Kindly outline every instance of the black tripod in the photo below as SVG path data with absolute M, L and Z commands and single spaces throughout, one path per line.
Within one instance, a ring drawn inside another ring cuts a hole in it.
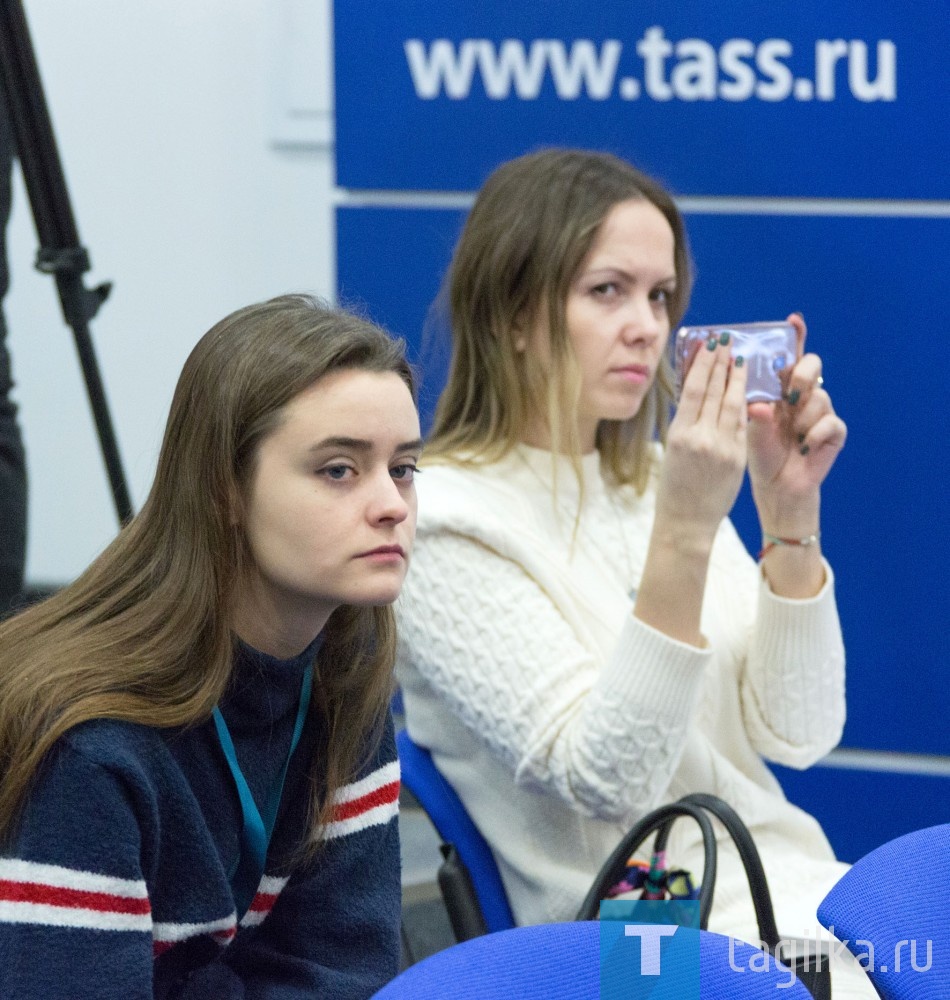
M 37 270 L 54 276 L 66 324 L 72 328 L 119 520 L 124 523 L 132 516 L 132 508 L 88 326 L 111 289 L 109 282 L 90 289 L 84 286 L 83 274 L 91 268 L 88 252 L 80 242 L 21 0 L 0 0 L 0 75 L 6 95 L 12 129 L 40 245 L 36 260 Z

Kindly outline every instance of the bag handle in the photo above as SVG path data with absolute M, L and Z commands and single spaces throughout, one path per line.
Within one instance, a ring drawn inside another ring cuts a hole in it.
M 627 833 L 601 867 L 576 916 L 576 920 L 598 920 L 600 902 L 607 890 L 618 882 L 626 871 L 627 861 L 647 838 L 658 829 L 667 836 L 673 821 L 680 816 L 691 816 L 699 826 L 702 833 L 705 855 L 704 867 L 700 897 L 700 928 L 706 928 L 712 905 L 716 874 L 717 854 L 715 835 L 711 823 L 702 806 L 683 799 L 677 802 L 661 806 L 641 818 Z
M 735 845 L 744 868 L 751 892 L 760 938 L 774 956 L 780 940 L 770 893 L 763 865 L 749 829 L 731 806 L 719 797 L 708 793 L 692 793 L 678 800 L 677 804 L 689 804 L 705 810 L 719 821 L 725 828 Z M 656 849 L 661 850 L 665 848 L 674 817 L 666 821 L 657 836 Z M 707 880 L 704 873 L 701 895 L 705 890 Z

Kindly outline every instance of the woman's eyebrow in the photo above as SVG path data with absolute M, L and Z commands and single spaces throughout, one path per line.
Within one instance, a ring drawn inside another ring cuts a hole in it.
M 584 273 L 590 275 L 617 275 L 629 279 L 635 276 L 623 267 L 606 263 L 602 263 L 585 269 Z
M 399 452 L 412 451 L 421 451 L 424 446 L 424 440 L 421 438 L 417 438 L 410 441 L 398 444 L 396 447 L 395 451 Z
M 596 266 L 585 269 L 582 273 L 582 277 L 590 279 L 592 278 L 613 276 L 621 278 L 632 283 L 638 281 L 638 275 L 623 267 L 606 264 Z M 677 284 L 677 278 L 676 273 L 656 279 L 655 285 Z
M 329 448 L 343 448 L 361 451 L 371 451 L 374 447 L 374 443 L 368 440 L 343 436 L 331 436 L 313 445 L 309 450 L 315 452 Z M 397 444 L 394 451 L 399 452 L 421 450 L 424 443 L 421 437 L 410 441 Z
M 369 440 L 354 438 L 343 436 L 330 436 L 311 446 L 310 451 L 314 452 L 333 447 L 367 451 L 372 449 L 373 445 Z

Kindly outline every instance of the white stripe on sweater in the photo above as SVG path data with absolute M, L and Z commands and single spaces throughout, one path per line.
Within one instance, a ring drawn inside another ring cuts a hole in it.
M 258 888 L 257 893 L 267 895 L 278 895 L 282 891 L 289 881 L 289 877 L 280 877 L 264 875 Z
M 0 860 L 0 881 L 5 881 L 24 883 L 36 883 L 53 887 L 100 893 L 130 898 L 147 898 L 147 890 L 144 880 L 125 879 L 54 865 L 9 858 Z
M 331 822 L 326 825 L 324 834 L 327 840 L 352 834 L 372 826 L 385 824 L 398 815 L 398 801 L 393 801 L 373 808 L 345 820 Z
M 233 911 L 229 916 L 211 921 L 196 923 L 177 923 L 167 922 L 154 924 L 153 937 L 157 944 L 171 944 L 176 943 L 205 934 L 214 934 L 223 932 L 229 934 L 235 930 L 236 924 L 236 915 Z
M 110 911 L 92 910 L 26 902 L 0 901 L 0 923 L 31 924 L 60 927 L 70 927 L 111 931 L 140 931 L 147 932 L 152 929 L 151 913 L 139 914 L 128 914 Z
M 379 768 L 364 778 L 356 782 L 345 785 L 334 794 L 333 799 L 334 804 L 341 804 L 359 798 L 400 779 L 400 769 L 398 761 L 393 761 Z
M 256 894 L 248 911 L 240 921 L 242 927 L 260 925 L 269 914 L 276 901 L 277 897 L 289 881 L 289 877 L 277 877 L 264 875 L 262 879 Z

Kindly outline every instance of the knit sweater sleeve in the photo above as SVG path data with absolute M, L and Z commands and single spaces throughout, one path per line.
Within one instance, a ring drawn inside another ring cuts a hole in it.
M 194 971 L 175 1000 L 311 1000 L 318 997 L 332 997 L 336 1000 L 367 1000 L 398 972 L 401 887 L 398 818 L 399 773 L 390 718 L 379 748 L 356 779 L 337 792 L 335 814 L 317 854 L 286 877 L 265 876 L 264 885 L 234 942 L 222 954 L 220 960 Z
M 518 784 L 554 793 L 582 814 L 623 821 L 662 802 L 685 743 L 698 686 L 710 652 L 674 641 L 631 616 L 623 623 L 613 653 L 604 660 L 584 645 L 543 588 L 519 564 L 466 537 L 446 532 L 429 535 L 416 551 L 406 590 L 400 601 L 399 675 L 407 689 L 407 703 L 418 680 L 434 695 L 426 704 L 444 706 L 507 762 Z
M 835 600 L 832 570 L 825 563 L 826 581 L 819 594 L 808 600 L 786 600 L 772 593 L 763 575 L 759 577 L 757 609 L 741 691 L 744 718 L 752 745 L 765 757 L 791 767 L 806 768 L 834 748 L 840 740 L 845 720 L 845 654 Z
M 46 762 L 32 790 L 24 814 L 0 861 L 0 995 L 9 1000 L 91 1000 L 121 997 L 131 1000 L 151 1000 L 153 945 L 151 909 L 142 868 L 141 806 L 120 773 L 90 760 L 63 740 Z

